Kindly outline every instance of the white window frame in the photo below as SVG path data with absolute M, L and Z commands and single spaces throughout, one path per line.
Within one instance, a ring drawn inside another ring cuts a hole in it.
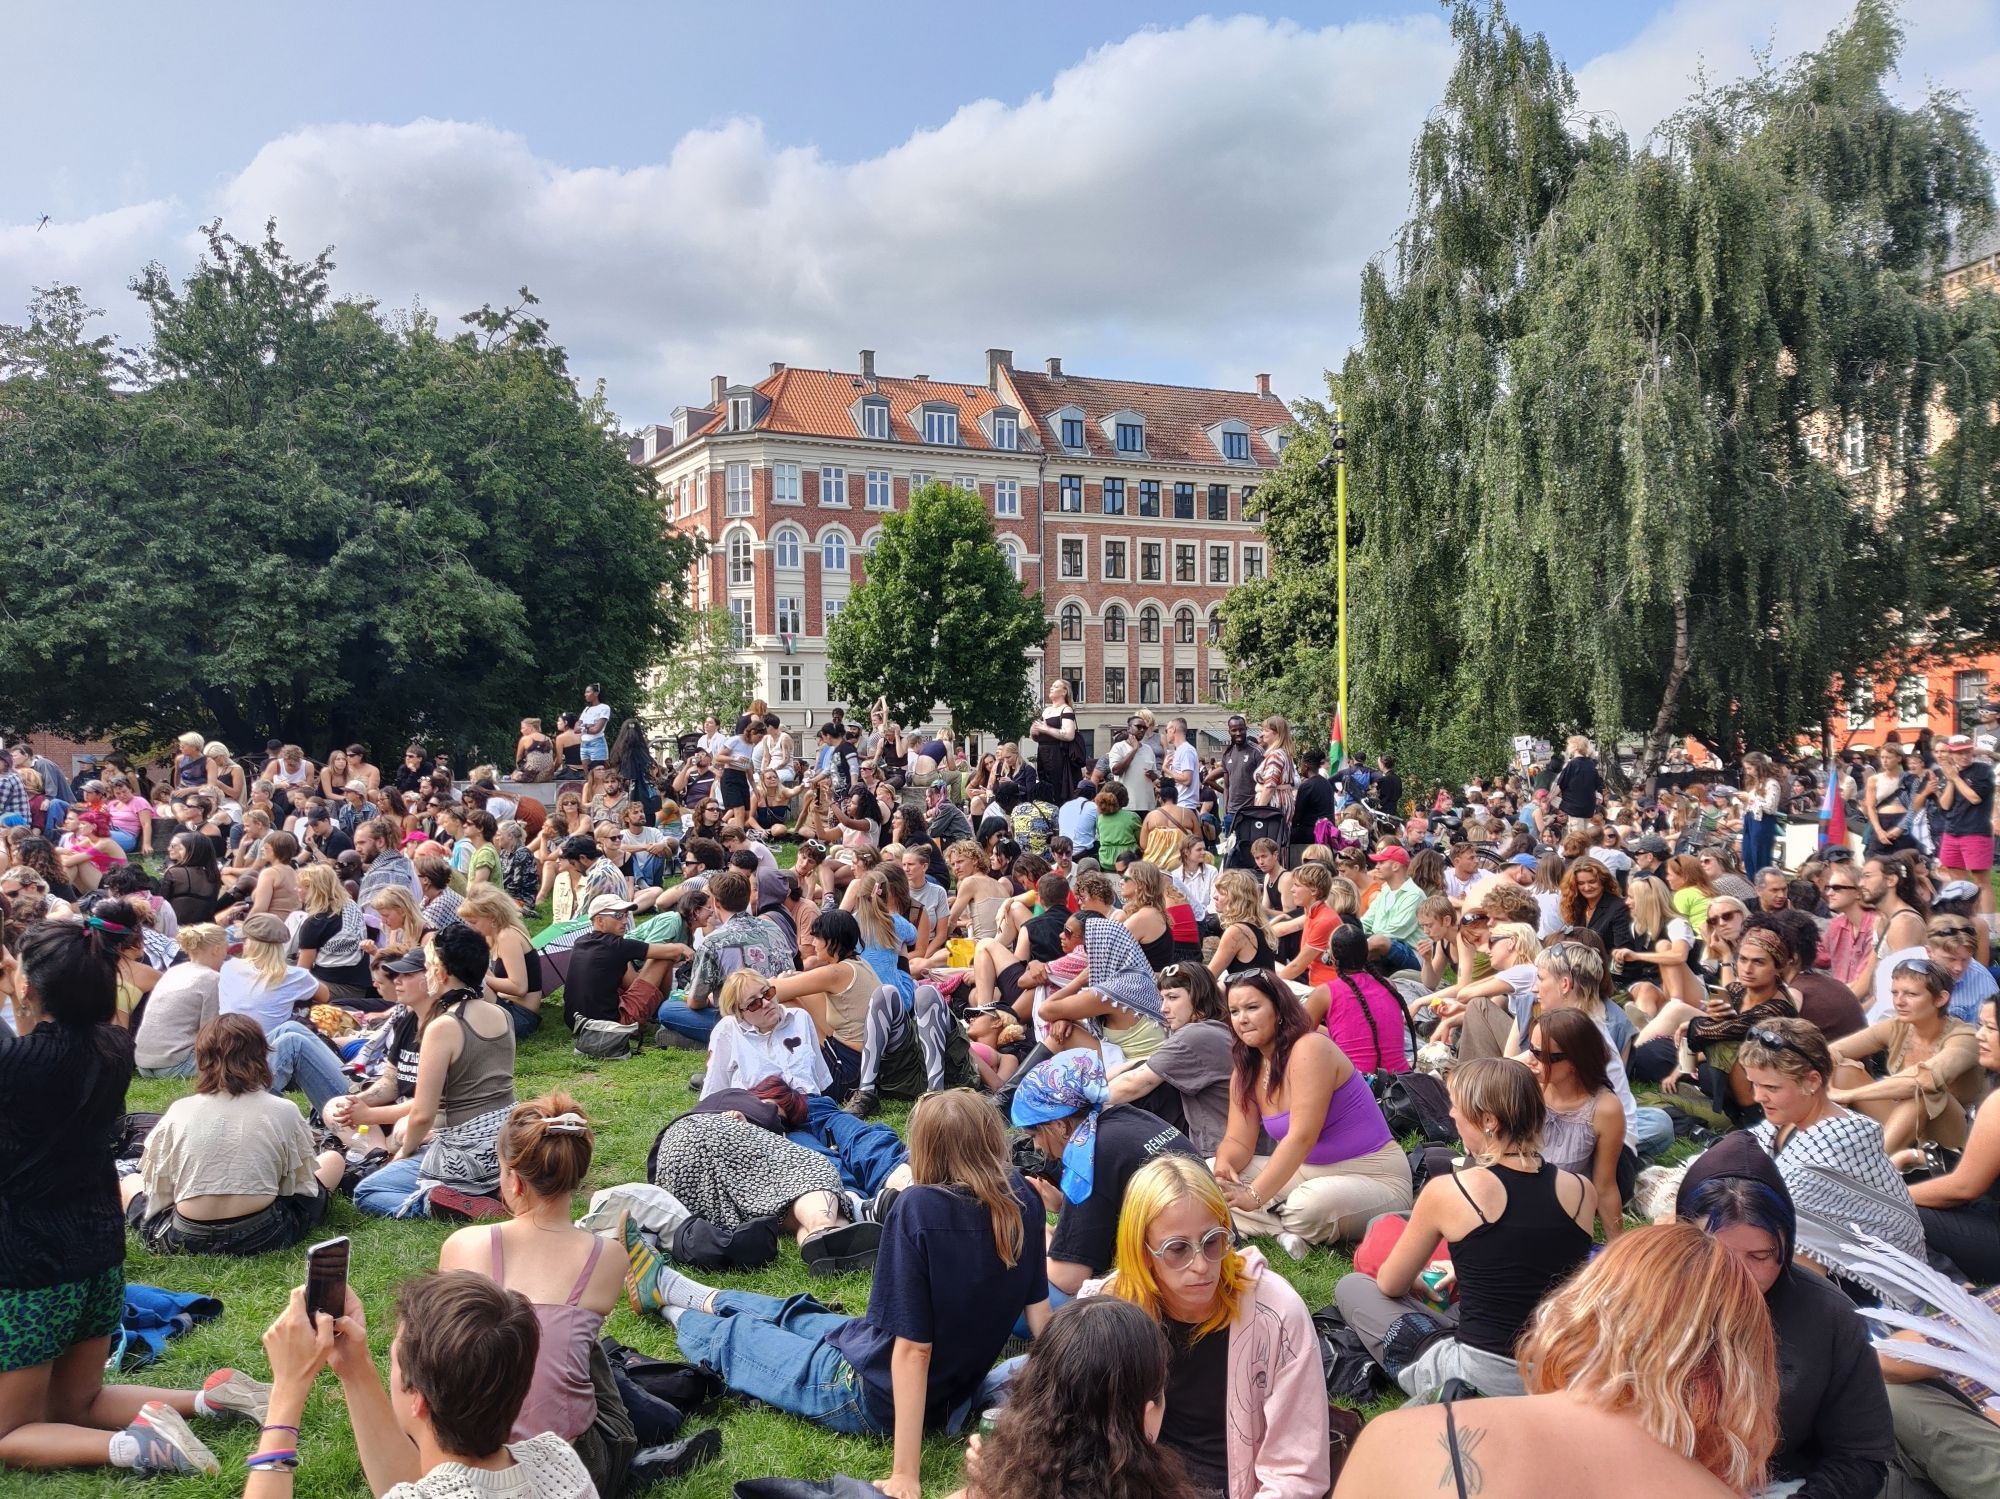
M 1102 537 L 1100 541 L 1100 580 L 1109 583 L 1131 582 L 1130 570 L 1132 554 L 1130 542 L 1125 537 Z M 1117 572 L 1112 571 L 1114 554 L 1117 559 Z
M 1264 566 L 1264 547 L 1259 544 L 1246 543 L 1241 546 L 1238 568 L 1240 580 L 1245 583 L 1265 577 Z
M 728 586 L 734 587 L 755 585 L 754 543 L 749 533 L 740 528 L 730 532 L 725 538 L 724 545 L 726 564 L 725 573 Z
M 1004 477 L 995 480 L 995 512 L 997 516 L 1015 518 L 1021 514 L 1020 503 L 1020 483 L 1018 479 Z
M 748 516 L 753 512 L 751 466 L 748 462 L 734 462 L 725 466 L 725 516 Z
M 821 533 L 816 549 L 819 553 L 822 571 L 845 578 L 849 576 L 852 548 L 845 533 L 837 529 Z M 839 548 L 839 562 L 830 564 L 827 559 L 827 550 L 831 545 Z
M 804 701 L 803 663 L 780 663 L 777 670 L 777 698 L 781 704 L 798 704 Z
M 931 482 L 932 476 L 926 471 L 912 471 L 909 480 L 910 493 L 914 494 L 919 489 Z
M 1025 562 L 1023 548 L 1013 537 L 1003 537 L 1000 542 L 1001 550 L 1009 565 L 1010 569 L 1017 581 L 1023 578 Z
M 1841 452 L 1845 471 L 1850 475 L 1861 473 L 1867 467 L 1867 439 L 1865 423 L 1857 416 L 1846 423 L 1841 433 Z
M 889 470 L 868 469 L 866 473 L 865 508 L 884 512 L 893 508 L 893 476 Z
M 772 464 L 772 495 L 774 504 L 803 505 L 801 465 L 794 463 L 780 462 Z
M 1923 727 L 1928 720 L 1928 680 L 1923 674 L 1905 674 L 1896 684 L 1895 699 L 1899 725 L 1906 727 Z
M 937 446 L 959 446 L 959 416 L 955 410 L 927 408 L 923 412 L 923 439 L 926 444 Z
M 846 601 L 845 596 L 833 597 L 823 597 L 822 606 L 822 634 L 824 634 L 827 626 L 841 614 Z
M 993 419 L 993 446 L 999 451 L 1015 451 L 1018 445 L 1018 420 L 1015 416 L 996 413 Z
M 1847 690 L 1846 716 L 1847 726 L 1850 730 L 1866 729 L 1872 725 L 1876 716 L 1876 687 L 1871 678 L 1861 677 L 1852 683 Z
M 729 428 L 733 431 L 746 431 L 752 427 L 753 400 L 748 396 L 736 396 L 729 399 Z
M 1226 543 L 1210 543 L 1207 547 L 1206 558 L 1207 570 L 1205 581 L 1209 586 L 1229 586 L 1233 570 L 1232 548 Z M 1222 575 L 1218 578 L 1215 564 L 1219 555 L 1223 561 Z
M 833 506 L 847 508 L 849 503 L 846 481 L 846 470 L 843 466 L 823 465 L 820 470 L 820 486 L 819 503 L 823 506 Z
M 802 635 L 803 631 L 803 600 L 799 595 L 780 595 L 775 599 L 777 629 L 780 634 Z
M 775 568 L 789 572 L 802 570 L 804 545 L 803 537 L 796 527 L 784 526 L 775 532 L 771 541 Z
M 976 475 L 967 473 L 954 473 L 952 483 L 957 487 L 976 496 L 979 492 L 979 482 Z
M 745 595 L 730 599 L 728 606 L 732 621 L 732 646 L 737 649 L 747 649 L 754 637 L 754 615 L 753 600 Z
M 1088 561 L 1087 538 L 1080 534 L 1070 534 L 1057 537 L 1058 581 L 1087 581 Z M 1068 567 L 1069 549 L 1072 542 L 1075 547 L 1079 565 L 1075 572 L 1071 572 Z
M 888 439 L 890 435 L 889 405 L 883 401 L 864 401 L 861 408 L 863 437 L 879 441 Z

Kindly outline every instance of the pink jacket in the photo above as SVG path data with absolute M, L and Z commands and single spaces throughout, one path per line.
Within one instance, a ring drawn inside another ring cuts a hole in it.
M 1297 1290 L 1270 1269 L 1258 1250 L 1246 1247 L 1241 1252 L 1252 1286 L 1230 1329 L 1228 1380 L 1227 1445 L 1229 1499 L 1324 1499 L 1330 1488 L 1328 1401 L 1311 1314 Z M 1106 1281 L 1087 1282 L 1080 1295 L 1098 1294 Z

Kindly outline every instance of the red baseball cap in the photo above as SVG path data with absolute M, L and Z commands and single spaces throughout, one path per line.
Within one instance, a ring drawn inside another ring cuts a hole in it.
M 1399 845 L 1391 844 L 1370 855 L 1370 862 L 1375 864 L 1386 863 L 1395 863 L 1407 866 L 1410 862 L 1410 856 L 1407 850 Z

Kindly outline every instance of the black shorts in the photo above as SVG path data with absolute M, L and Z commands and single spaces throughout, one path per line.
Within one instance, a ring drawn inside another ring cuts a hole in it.
M 750 805 L 750 789 L 747 773 L 733 770 L 724 770 L 719 778 L 720 798 L 724 810 L 748 809 Z
M 137 1194 L 127 1208 L 126 1220 L 153 1252 L 161 1254 L 212 1254 L 250 1256 L 295 1246 L 311 1234 L 325 1219 L 330 1196 L 322 1184 L 311 1193 L 279 1197 L 263 1209 L 241 1217 L 210 1222 L 198 1222 L 182 1218 L 170 1208 L 150 1215 L 146 1194 Z

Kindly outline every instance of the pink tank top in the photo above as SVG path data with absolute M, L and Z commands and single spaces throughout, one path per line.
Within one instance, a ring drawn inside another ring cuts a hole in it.
M 549 1431 L 571 1442 L 591 1426 L 596 1418 L 596 1397 L 590 1370 L 590 1355 L 604 1321 L 603 1315 L 578 1305 L 604 1249 L 604 1239 L 593 1235 L 593 1245 L 583 1269 L 563 1305 L 532 1303 L 541 1332 L 541 1343 L 531 1384 L 509 1438 L 515 1442 Z M 505 1287 L 504 1252 L 500 1226 L 491 1229 L 492 1280 Z

